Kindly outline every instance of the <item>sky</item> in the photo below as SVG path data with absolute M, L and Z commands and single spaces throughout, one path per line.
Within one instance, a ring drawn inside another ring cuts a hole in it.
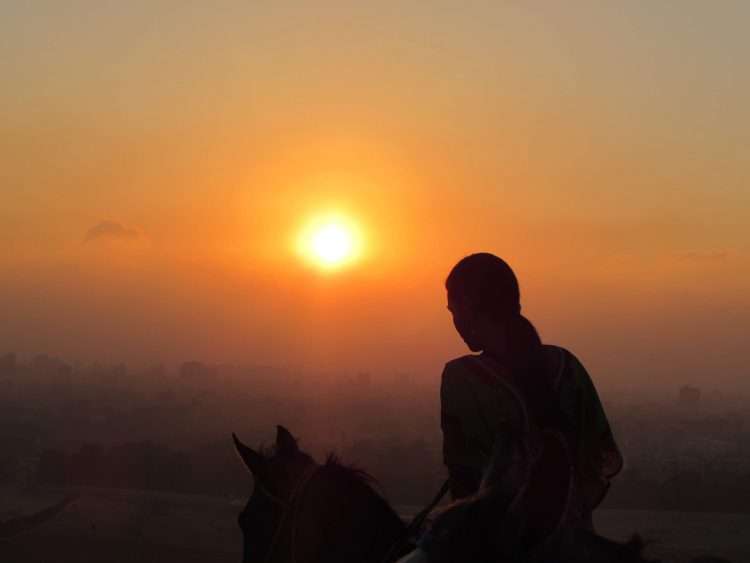
M 745 2 L 298 2 L 41 1 L 0 5 L 0 347 L 26 356 L 44 352 L 80 362 L 170 363 L 190 359 L 389 374 L 407 372 L 437 378 L 445 361 L 466 352 L 445 309 L 444 279 L 454 262 L 470 252 L 491 251 L 508 260 L 520 278 L 523 309 L 546 341 L 572 349 L 602 386 L 645 389 L 689 384 L 728 389 L 747 385 L 746 335 L 750 324 L 750 75 L 746 68 L 750 6 Z M 361 259 L 333 272 L 321 272 L 296 256 L 292 243 L 311 218 L 330 211 L 345 215 L 362 230 Z

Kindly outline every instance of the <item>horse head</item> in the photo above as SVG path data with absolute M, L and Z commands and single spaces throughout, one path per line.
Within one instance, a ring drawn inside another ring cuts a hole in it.
M 282 426 L 278 426 L 275 446 L 267 450 L 256 451 L 242 443 L 236 435 L 232 434 L 237 453 L 254 478 L 254 490 L 249 500 L 237 519 L 243 534 L 243 563 L 266 563 L 272 561 L 283 561 L 283 554 L 288 547 L 284 537 L 286 520 L 292 508 L 296 495 L 317 466 L 311 457 L 299 449 L 297 442 L 290 432 Z

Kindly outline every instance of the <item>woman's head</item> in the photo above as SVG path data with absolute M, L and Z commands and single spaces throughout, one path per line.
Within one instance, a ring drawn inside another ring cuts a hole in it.
M 507 331 L 508 326 L 520 318 L 520 293 L 517 278 L 508 264 L 497 256 L 487 253 L 476 253 L 463 258 L 452 269 L 446 280 L 446 286 L 448 297 L 448 308 L 452 313 L 455 328 L 472 351 L 485 350 L 491 340 L 502 339 L 504 335 L 497 333 Z
M 480 253 L 467 256 L 458 262 L 451 271 L 446 281 L 448 297 L 448 307 L 452 314 L 455 327 L 472 352 L 482 351 L 496 357 L 501 356 L 512 366 L 513 376 L 523 393 L 532 416 L 542 425 L 556 425 L 560 427 L 564 424 L 557 400 L 546 378 L 541 354 L 542 342 L 533 324 L 521 314 L 519 285 L 515 275 L 509 265 L 498 257 L 488 253 Z

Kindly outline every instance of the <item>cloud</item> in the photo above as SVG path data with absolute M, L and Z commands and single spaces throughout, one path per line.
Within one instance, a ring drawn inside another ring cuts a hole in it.
M 687 261 L 708 262 L 725 261 L 728 257 L 728 253 L 721 251 L 715 251 L 711 252 L 691 252 L 679 255 L 679 258 Z
M 123 226 L 122 224 L 114 221 L 106 220 L 90 228 L 86 233 L 84 239 L 85 243 L 101 240 L 133 240 L 138 238 L 139 234 L 137 230 Z

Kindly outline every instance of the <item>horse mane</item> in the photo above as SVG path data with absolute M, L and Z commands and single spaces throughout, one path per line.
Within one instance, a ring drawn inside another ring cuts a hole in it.
M 354 464 L 343 463 L 335 453 L 329 453 L 321 467 L 321 473 L 327 476 L 330 483 L 339 488 L 345 496 L 348 492 L 352 498 L 361 498 L 363 502 L 361 509 L 366 513 L 373 523 L 378 522 L 368 540 L 372 549 L 382 550 L 387 556 L 389 561 L 401 557 L 412 550 L 413 546 L 404 535 L 407 526 L 388 501 L 380 484 L 371 474 Z
M 338 483 L 347 485 L 351 487 L 361 487 L 372 494 L 373 498 L 385 513 L 388 513 L 394 517 L 400 522 L 403 522 L 394 509 L 387 500 L 383 489 L 378 480 L 369 473 L 355 464 L 343 463 L 337 455 L 332 452 L 328 454 L 324 463 L 321 467 L 323 472 L 331 476 L 332 480 Z
M 384 493 L 378 481 L 370 473 L 354 464 L 343 463 L 335 452 L 329 452 L 324 462 L 321 466 L 322 470 L 333 478 L 337 482 L 352 484 L 361 484 L 368 488 L 376 495 L 384 500 Z M 261 445 L 258 449 L 259 454 L 268 460 L 274 458 L 278 452 L 277 445 Z M 312 461 L 312 457 L 300 449 L 299 454 L 304 456 Z
M 360 483 L 367 486 L 380 496 L 382 496 L 382 491 L 379 482 L 369 473 L 355 464 L 346 464 L 341 461 L 337 454 L 332 452 L 327 455 L 325 462 L 322 466 L 323 470 L 335 477 L 342 479 Z

